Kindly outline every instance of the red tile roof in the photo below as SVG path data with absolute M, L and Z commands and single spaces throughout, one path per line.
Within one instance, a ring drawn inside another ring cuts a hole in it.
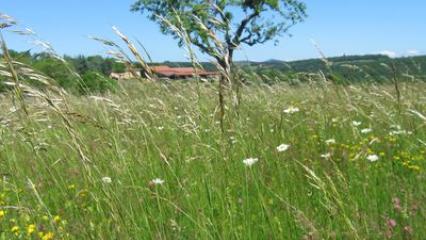
M 210 72 L 200 69 L 189 67 L 179 67 L 159 66 L 155 66 L 151 67 L 152 72 L 156 74 L 161 75 L 168 77 L 176 76 L 177 77 L 190 77 L 196 75 L 196 74 L 200 76 L 213 76 L 219 74 L 216 72 Z

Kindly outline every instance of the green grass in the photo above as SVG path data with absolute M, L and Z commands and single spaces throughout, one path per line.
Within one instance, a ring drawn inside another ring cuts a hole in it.
M 397 104 L 392 86 L 324 86 L 318 85 L 291 87 L 285 85 L 263 86 L 248 86 L 243 89 L 243 101 L 238 111 L 230 105 L 226 119 L 226 133 L 222 135 L 218 121 L 216 86 L 208 84 L 172 83 L 168 84 L 127 82 L 120 93 L 100 99 L 67 96 L 59 105 L 61 111 L 51 109 L 40 99 L 27 98 L 28 117 L 21 111 L 11 112 L 11 96 L 4 96 L 0 103 L 0 169 L 3 177 L 0 183 L 0 239 L 50 239 L 48 233 L 53 233 L 55 239 L 351 239 L 422 239 L 426 234 L 426 212 L 424 203 L 426 199 L 425 169 L 426 165 L 426 120 L 421 118 L 426 112 L 426 83 L 408 83 L 401 86 L 402 102 Z M 243 160 L 251 157 L 260 159 L 252 167 L 244 166 Z M 301 111 L 287 115 L 282 111 L 291 106 L 298 107 Z M 278 152 L 276 148 L 281 144 L 291 144 L 286 152 Z M 379 155 L 379 161 L 368 162 L 367 155 Z M 165 181 L 162 185 L 156 185 L 151 181 L 157 177 Z M 393 125 L 401 126 L 400 134 L 391 136 L 390 132 L 398 130 Z M 372 133 L 360 133 L 364 128 L 372 128 Z M 354 127 L 352 121 L 360 121 L 362 126 Z M 326 144 L 328 139 L 335 139 L 335 144 Z M 396 227 L 389 226 L 390 220 L 396 221 Z M 32 224 L 36 225 L 34 232 L 27 227 Z M 325 153 L 330 153 L 329 158 L 321 158 Z M 105 177 L 111 177 L 111 184 L 106 181 Z

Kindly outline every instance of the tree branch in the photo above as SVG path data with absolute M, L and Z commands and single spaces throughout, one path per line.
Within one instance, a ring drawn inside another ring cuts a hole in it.
M 245 18 L 240 24 L 236 32 L 235 33 L 233 40 L 229 44 L 235 48 L 236 47 L 240 44 L 241 41 L 240 40 L 241 36 L 246 28 L 247 25 L 255 18 L 259 16 L 259 11 L 254 11 L 254 12 Z
M 197 38 L 193 37 L 190 40 L 192 44 L 193 44 L 198 47 L 201 51 L 215 58 L 218 62 L 222 60 L 221 59 L 213 48 L 209 46 L 205 45 L 198 40 Z

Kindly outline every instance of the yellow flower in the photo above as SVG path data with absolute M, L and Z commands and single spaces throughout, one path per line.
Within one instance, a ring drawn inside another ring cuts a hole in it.
M 61 219 L 59 215 L 56 215 L 56 217 L 55 215 L 53 219 L 55 223 L 60 223 Z
M 419 166 L 415 165 L 412 165 L 408 166 L 408 168 L 414 171 L 421 171 L 421 168 Z
M 4 210 L 0 210 L 0 221 L 5 215 L 6 214 Z
M 27 226 L 27 234 L 30 235 L 34 233 L 36 229 L 36 225 L 35 224 L 31 224 Z
M 14 226 L 11 228 L 11 232 L 15 234 L 17 237 L 19 234 L 20 228 L 18 227 L 20 226 Z
M 41 239 L 44 240 L 53 240 L 54 238 L 54 234 L 51 232 L 47 232 L 46 235 L 45 233 Z

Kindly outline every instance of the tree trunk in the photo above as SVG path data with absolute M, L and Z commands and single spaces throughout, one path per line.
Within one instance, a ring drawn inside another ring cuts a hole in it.
M 233 70 L 235 70 L 235 68 L 233 65 L 233 56 L 235 48 L 233 47 L 232 47 L 228 50 L 229 54 L 229 63 L 230 75 L 230 79 L 232 83 L 233 95 L 233 104 L 237 111 L 238 114 L 239 105 L 240 107 L 241 97 L 240 92 L 242 83 L 240 78 L 237 76 Z
M 231 71 L 230 58 L 228 57 L 232 57 L 232 55 L 228 55 L 219 60 L 218 63 L 220 65 L 221 69 L 221 74 L 219 84 L 219 97 L 220 117 L 220 121 L 221 129 L 222 133 L 225 133 L 225 122 L 224 124 L 225 116 L 225 110 L 226 102 L 225 98 L 226 88 L 231 82 Z
M 224 97 L 225 86 L 226 78 L 223 74 L 220 76 L 219 87 L 219 101 L 220 113 L 219 111 L 220 117 L 220 122 L 221 132 L 224 133 L 225 131 L 224 123 L 225 111 L 225 95 Z

